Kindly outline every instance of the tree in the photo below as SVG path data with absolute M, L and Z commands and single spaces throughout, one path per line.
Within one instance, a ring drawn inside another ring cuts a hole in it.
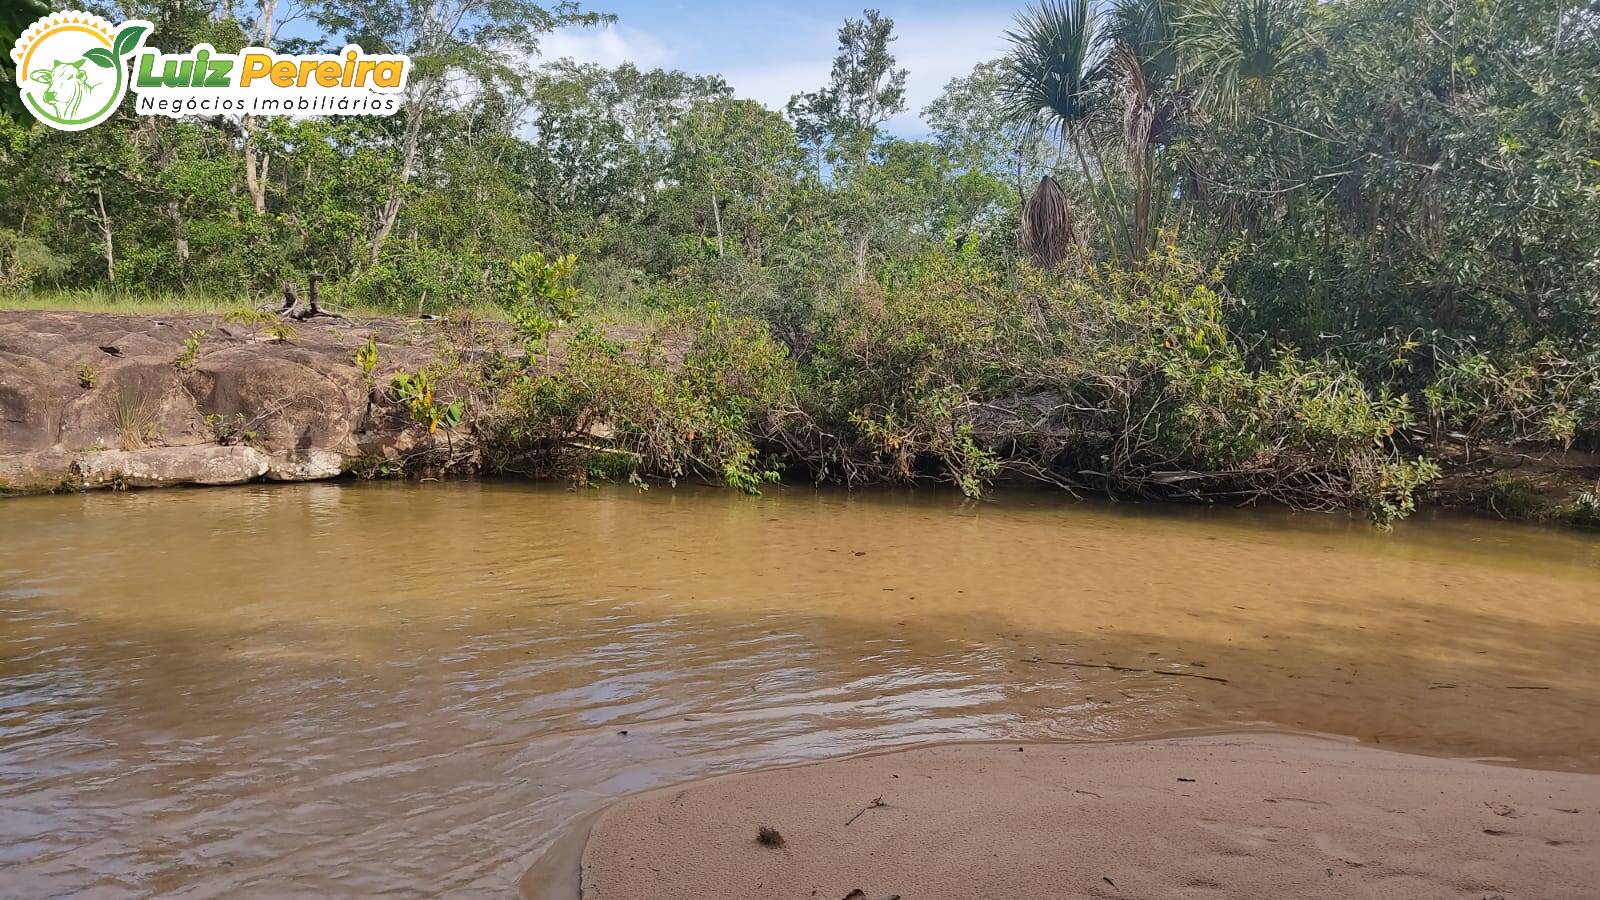
M 677 222 L 678 228 L 711 234 L 718 258 L 730 253 L 730 241 L 755 264 L 764 263 L 768 242 L 781 240 L 787 225 L 786 214 L 805 164 L 793 129 L 783 117 L 752 101 L 722 98 L 698 103 L 677 124 L 672 135 L 672 187 L 663 199 L 663 209 L 691 211 Z
M 529 187 L 565 235 L 559 243 L 564 252 L 614 252 L 655 271 L 670 268 L 672 234 L 639 226 L 660 209 L 657 200 L 672 179 L 682 124 L 698 106 L 726 99 L 732 91 L 720 77 L 691 75 L 679 71 L 641 70 L 628 63 L 614 69 L 562 60 L 543 67 L 530 84 L 533 161 Z
M 360 45 L 369 52 L 409 54 L 412 67 L 402 108 L 396 168 L 376 216 L 369 244 L 369 261 L 375 263 L 398 218 L 416 168 L 424 123 L 444 104 L 492 85 L 519 89 L 528 76 L 527 60 L 538 52 L 540 35 L 566 25 L 598 25 L 612 17 L 582 11 L 577 3 L 564 0 L 551 7 L 527 0 L 322 0 L 314 18 L 326 33 Z
M 795 95 L 788 104 L 799 133 L 830 143 L 838 161 L 863 162 L 883 123 L 905 109 L 905 86 L 908 70 L 895 68 L 895 59 L 888 46 L 894 41 L 893 20 L 870 8 L 864 11 L 862 19 L 847 19 L 838 32 L 838 49 L 833 62 L 829 84 L 814 92 Z
M 788 111 L 795 121 L 797 132 L 813 142 L 820 157 L 825 146 L 836 179 L 842 186 L 835 196 L 853 249 L 857 282 L 866 281 L 871 224 L 876 210 L 872 199 L 853 187 L 861 181 L 882 124 L 905 108 L 906 69 L 897 69 L 889 45 L 894 41 L 893 20 L 872 9 L 865 10 L 862 19 L 847 19 L 838 32 L 839 42 L 829 84 L 815 92 L 797 95 L 789 100 Z
M 0 58 L 0 106 L 0 111 L 17 117 L 24 113 L 24 109 L 16 80 L 16 67 L 9 56 L 10 50 L 25 29 L 35 21 L 49 14 L 50 8 L 46 0 L 13 0 L 0 9 Z
M 1001 89 L 1009 120 L 1027 130 L 1054 135 L 1063 146 L 1068 146 L 1082 168 L 1085 183 L 1090 186 L 1099 218 L 1106 231 L 1108 247 L 1115 248 L 1115 239 L 1111 236 L 1113 189 L 1103 169 L 1099 188 L 1089 169 L 1089 157 L 1084 148 L 1084 137 L 1094 138 L 1087 124 L 1100 103 L 1095 88 L 1099 73 L 1096 52 L 1097 22 L 1091 0 L 1043 0 L 1018 16 L 1016 27 L 1006 34 L 1013 47 L 1007 58 Z M 1046 266 L 1067 256 L 1064 248 L 1055 242 L 1078 239 L 1074 213 L 1054 179 L 1043 177 L 1024 208 L 1024 233 L 1051 239 L 1049 245 L 1036 245 L 1032 254 L 1036 263 Z
M 923 117 L 943 150 L 965 171 L 982 173 L 1002 181 L 1011 187 L 1020 209 L 1028 190 L 1040 177 L 1053 171 L 1060 161 L 1060 149 L 1039 130 L 1015 121 L 1008 113 L 1004 91 L 1006 64 L 1003 59 L 979 63 L 969 75 L 951 79 L 938 98 L 923 110 Z

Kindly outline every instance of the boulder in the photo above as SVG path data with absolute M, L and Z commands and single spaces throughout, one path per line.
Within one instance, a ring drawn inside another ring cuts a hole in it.
M 267 455 L 252 446 L 200 446 L 153 448 L 129 451 L 115 450 L 82 454 L 74 465 L 78 481 L 86 488 L 114 486 L 137 487 L 156 487 L 182 485 L 223 485 L 244 483 L 264 476 L 270 467 Z
M 251 442 L 274 455 L 316 449 L 350 453 L 357 451 L 355 434 L 366 411 L 368 390 L 364 377 L 347 356 L 336 357 L 328 353 L 257 345 L 230 347 L 205 356 L 184 382 L 202 415 L 230 418 L 252 433 Z
M 69 373 L 50 365 L 42 359 L 0 350 L 0 454 L 46 449 L 57 442 L 65 407 L 83 391 Z
M 337 477 L 345 471 L 345 454 L 330 450 L 304 450 L 269 457 L 266 476 L 269 480 L 290 482 L 319 480 Z
M 108 449 L 133 450 L 151 446 L 182 446 L 213 442 L 214 437 L 184 385 L 181 374 L 169 359 L 148 356 L 131 359 L 111 358 L 97 370 L 93 389 L 79 389 L 61 412 L 59 443 L 68 450 Z
M 435 359 L 442 339 L 439 326 L 384 318 L 298 324 L 288 340 L 214 315 L 120 315 L 58 311 L 0 310 L 0 494 L 30 493 L 75 487 L 229 484 L 258 479 L 301 481 L 336 477 L 361 460 L 404 460 L 443 443 L 443 435 L 430 435 L 386 389 L 395 372 L 415 372 Z M 370 373 L 356 362 L 356 350 L 371 340 L 379 353 Z
M 0 495 L 15 494 L 45 493 L 75 486 L 74 456 L 58 448 L 52 448 L 47 450 L 8 454 L 0 454 Z

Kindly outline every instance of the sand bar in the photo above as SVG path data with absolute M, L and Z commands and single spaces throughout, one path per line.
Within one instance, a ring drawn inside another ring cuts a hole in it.
M 1600 776 L 1540 771 L 1396 753 L 1366 745 L 1295 735 L 1250 734 L 1104 744 L 966 745 L 928 748 L 720 778 L 636 796 L 613 807 L 598 820 L 582 855 L 584 900 L 811 898 L 830 900 L 1099 897 L 1110 898 L 1595 898 L 1600 891 Z M 763 846 L 756 838 L 761 825 L 778 830 L 783 846 Z

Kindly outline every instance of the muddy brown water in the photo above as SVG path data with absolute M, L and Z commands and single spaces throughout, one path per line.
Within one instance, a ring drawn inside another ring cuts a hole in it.
M 777 490 L 757 499 L 712 489 L 570 491 L 556 485 L 310 485 L 18 499 L 0 503 L 0 896 L 512 895 L 538 888 L 524 875 L 571 824 L 619 795 L 692 777 L 933 741 L 1111 739 L 1200 729 L 1273 728 L 1333 733 L 1413 751 L 1559 769 L 1600 772 L 1600 541 L 1591 535 L 1454 519 L 1411 522 L 1386 535 L 1341 517 L 1070 503 L 1055 495 L 1010 494 L 978 504 L 951 495 Z

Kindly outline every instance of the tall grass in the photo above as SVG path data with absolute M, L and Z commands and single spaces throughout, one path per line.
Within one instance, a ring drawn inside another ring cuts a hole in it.
M 105 288 L 87 289 L 44 289 L 21 292 L 0 293 L 0 310 L 52 310 L 136 314 L 195 312 L 224 312 L 252 302 L 247 297 L 216 293 L 194 292 L 135 292 L 115 291 Z
M 44 310 L 146 315 L 192 313 L 224 313 L 269 302 L 263 298 L 242 294 L 199 291 L 171 292 L 141 292 L 117 291 L 105 288 L 86 289 L 43 289 L 21 292 L 0 293 L 0 310 Z M 366 305 L 331 304 L 324 300 L 324 306 L 344 314 L 364 317 L 405 315 L 392 309 Z M 498 317 L 498 311 L 491 308 L 478 309 L 474 312 Z

